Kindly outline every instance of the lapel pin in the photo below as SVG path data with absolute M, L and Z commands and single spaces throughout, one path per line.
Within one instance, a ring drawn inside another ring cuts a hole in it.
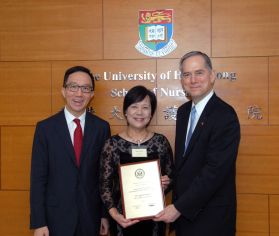
M 201 124 L 203 127 L 204 123 L 204 122 L 202 122 Z

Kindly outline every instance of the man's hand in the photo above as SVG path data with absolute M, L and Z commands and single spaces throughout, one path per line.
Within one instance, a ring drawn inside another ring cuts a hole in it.
M 125 219 L 123 215 L 118 213 L 117 209 L 115 208 L 111 208 L 109 211 L 109 212 L 113 219 L 117 221 L 123 228 L 126 228 L 139 222 L 139 220 L 136 220 L 132 221 L 128 219 Z
M 168 206 L 163 210 L 156 215 L 154 221 L 164 221 L 166 223 L 170 223 L 175 221 L 181 214 L 174 206 L 173 204 L 172 204 Z
M 47 226 L 43 227 L 40 228 L 36 229 L 35 228 L 34 235 L 35 236 L 49 236 L 49 231 Z
M 102 235 L 107 235 L 109 227 L 109 224 L 108 219 L 104 218 L 101 218 L 101 222 L 100 233 Z

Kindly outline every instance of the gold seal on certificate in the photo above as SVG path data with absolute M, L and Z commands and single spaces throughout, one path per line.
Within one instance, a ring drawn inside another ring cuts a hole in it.
M 145 174 L 144 170 L 140 169 L 137 169 L 135 172 L 135 174 L 136 178 L 140 178 L 139 179 L 143 178 Z
M 157 159 L 155 160 L 139 162 L 128 164 L 119 165 L 119 171 L 121 190 L 123 210 L 123 214 L 126 219 L 137 219 L 142 220 L 146 219 L 155 218 L 155 215 L 164 209 L 165 205 L 165 198 L 162 186 L 161 179 L 161 174 L 159 160 Z

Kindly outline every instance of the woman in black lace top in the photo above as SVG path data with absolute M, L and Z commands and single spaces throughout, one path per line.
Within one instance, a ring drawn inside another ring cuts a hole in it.
M 122 203 L 119 176 L 118 165 L 148 160 L 159 159 L 161 170 L 163 187 L 166 195 L 172 188 L 172 183 L 174 171 L 173 156 L 171 147 L 166 137 L 161 134 L 154 133 L 147 130 L 147 126 L 156 108 L 156 97 L 153 93 L 142 86 L 136 86 L 129 91 L 125 97 L 123 107 L 124 115 L 126 116 L 128 125 L 127 129 L 123 132 L 113 136 L 107 140 L 102 152 L 100 164 L 100 176 L 99 181 L 101 197 L 112 218 L 110 221 L 110 230 L 111 236 L 138 236 L 165 236 L 166 226 L 165 222 L 156 222 L 152 220 L 134 221 L 128 220 L 123 217 Z M 147 157 L 131 157 L 131 147 L 139 144 L 146 146 L 147 152 Z

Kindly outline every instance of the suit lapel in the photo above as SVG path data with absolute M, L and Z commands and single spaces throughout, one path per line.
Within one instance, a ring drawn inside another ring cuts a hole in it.
M 180 129 L 177 129 L 177 140 L 176 144 L 177 148 L 176 149 L 177 153 L 176 156 L 181 157 L 182 157 L 185 149 L 186 137 L 188 122 L 190 114 L 192 103 L 193 102 L 189 102 L 188 106 L 184 108 L 181 112 L 181 116 L 179 118 L 179 123 L 177 123 L 177 127 Z M 182 162 L 182 158 L 178 158 L 174 161 L 176 161 L 175 166 L 179 167 Z
M 77 163 L 76 158 L 73 146 L 70 135 L 66 120 L 64 112 L 64 110 L 57 114 L 56 120 L 57 122 L 54 126 L 55 129 L 63 144 L 65 148 L 68 152 L 71 158 L 74 162 L 76 165 Z
M 184 156 L 184 158 L 188 156 L 192 149 L 195 143 L 200 135 L 200 134 L 202 130 L 203 126 L 207 120 L 207 116 L 205 110 L 204 110 L 201 115 L 197 123 L 194 131 L 191 138 L 187 148 L 186 152 Z
M 205 126 L 209 116 L 210 115 L 217 97 L 214 92 L 214 94 L 213 95 L 208 102 L 205 107 L 197 123 L 194 131 L 191 138 L 186 151 L 184 157 L 182 152 L 183 159 L 182 157 L 181 165 L 179 167 L 184 163 L 191 152 L 191 151 L 199 137 L 203 129 L 204 126 L 204 124 Z M 185 142 L 184 144 L 184 149 L 185 147 Z M 189 116 L 188 114 L 188 118 L 189 120 Z M 186 130 L 187 132 L 187 129 Z
M 87 112 L 86 114 L 85 123 L 84 133 L 82 145 L 82 149 L 80 159 L 80 166 L 84 158 L 86 153 L 89 147 L 94 136 L 93 134 L 94 132 L 94 116 Z

